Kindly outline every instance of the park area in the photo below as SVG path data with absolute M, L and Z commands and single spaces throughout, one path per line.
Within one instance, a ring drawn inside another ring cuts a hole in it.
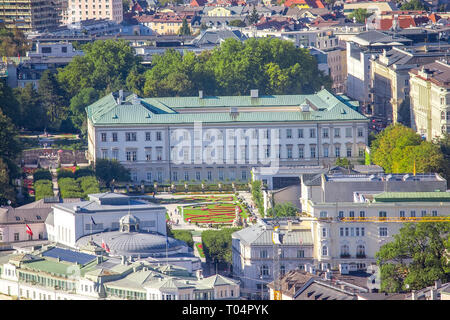
M 187 206 L 183 207 L 183 216 L 185 221 L 189 223 L 200 224 L 231 224 L 236 216 L 236 206 L 238 207 L 238 211 L 241 217 L 245 219 L 248 217 L 248 213 L 242 207 L 240 204 L 236 204 L 236 202 L 224 203 L 217 202 L 217 203 L 208 204 L 206 203 L 196 204 L 191 206 Z

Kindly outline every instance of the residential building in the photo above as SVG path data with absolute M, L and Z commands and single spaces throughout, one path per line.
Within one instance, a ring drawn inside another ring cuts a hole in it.
M 70 23 L 93 19 L 98 20 L 106 19 L 114 21 L 117 23 L 121 23 L 123 20 L 123 5 L 121 0 L 100 0 L 96 3 L 95 0 L 69 0 L 67 8 L 68 13 L 67 16 L 67 22 Z
M 175 182 L 187 173 L 189 177 L 200 177 L 199 183 L 203 180 L 210 181 L 228 179 L 249 181 L 251 167 L 265 166 L 277 169 L 284 166 L 331 164 L 338 157 L 346 157 L 353 160 L 363 157 L 367 143 L 368 119 L 357 112 L 354 104 L 323 89 L 316 94 L 304 95 L 282 95 L 260 96 L 257 90 L 252 90 L 251 96 L 204 96 L 201 90 L 198 97 L 150 98 L 142 99 L 133 94 L 121 91 L 109 94 L 87 108 L 88 126 L 88 159 L 93 162 L 100 158 L 116 159 L 131 171 L 133 183 L 152 183 L 156 181 L 160 184 Z M 223 176 L 217 175 L 222 170 Z
M 377 2 L 371 1 L 365 1 L 367 2 L 345 3 L 344 2 L 344 6 L 343 11 L 345 15 L 350 15 L 354 10 L 359 9 L 365 9 L 370 13 L 382 14 L 380 13 L 382 12 L 387 12 L 399 10 L 398 9 L 395 3 L 396 2 L 379 1 L 381 2 L 375 1 Z
M 440 60 L 432 63 L 426 64 L 421 67 L 412 69 L 409 74 L 411 123 L 412 128 L 423 137 L 430 141 L 443 135 L 450 132 L 450 63 Z
M 48 0 L 4 0 L 0 2 L 0 18 L 7 28 L 17 28 L 25 33 L 29 32 L 49 30 L 56 28 L 59 23 L 58 13 L 52 1 Z
M 61 200 L 57 198 L 46 198 L 15 208 L 9 207 L 0 207 L 0 242 L 5 246 L 10 246 L 18 242 L 47 239 L 47 234 L 45 226 L 45 221 L 52 210 L 51 206 L 57 203 L 65 203 L 69 204 L 81 200 L 79 199 L 65 199 Z M 30 227 L 32 234 L 27 233 L 26 224 Z
M 231 300 L 240 298 L 239 282 L 217 274 L 203 279 L 201 272 L 193 274 L 183 268 L 167 264 L 159 265 L 153 265 L 141 260 L 129 260 L 116 258 L 105 255 L 101 248 L 97 253 L 89 253 L 53 246 L 45 246 L 38 250 L 26 253 L 17 253 L 0 257 L 0 292 L 3 294 L 29 300 L 180 300 L 216 300 L 224 299 Z
M 130 213 L 140 219 L 140 228 L 147 231 L 164 236 L 166 235 L 165 208 L 142 200 L 138 200 L 122 194 L 108 193 L 90 194 L 88 201 L 81 201 L 68 204 L 63 203 L 52 205 L 53 210 L 47 217 L 45 221 L 48 236 L 48 240 L 67 246 L 76 248 L 78 239 L 84 236 L 98 233 L 108 231 L 118 230 L 120 226 L 120 219 Z
M 182 27 L 183 21 L 185 18 L 188 23 L 189 28 L 193 33 L 192 24 L 195 20 L 195 15 L 187 13 L 186 14 L 180 13 L 173 13 L 167 12 L 165 13 L 157 13 L 153 15 L 143 15 L 135 17 L 139 24 L 142 24 L 150 29 L 160 35 L 177 35 Z
M 371 60 L 371 101 L 376 114 L 381 116 L 386 117 L 388 123 L 396 123 L 399 119 L 399 110 L 403 102 L 409 105 L 410 99 L 409 94 L 410 90 L 409 81 L 409 71 L 414 68 L 433 62 L 438 59 L 447 55 L 447 51 L 450 49 L 449 45 L 433 45 L 420 47 L 416 46 L 412 47 L 394 47 L 388 51 L 384 50 L 383 53 Z M 411 114 L 408 112 L 407 119 L 401 119 L 408 122 Z
M 232 240 L 233 276 L 241 280 L 241 295 L 251 299 L 260 298 L 268 299 L 267 283 L 273 280 L 274 274 L 274 258 L 276 254 L 272 237 L 274 231 L 275 221 L 269 220 L 259 220 L 257 224 L 233 233 Z M 313 241 L 310 225 L 308 221 L 302 221 L 290 220 L 288 221 L 280 221 L 279 230 L 281 241 L 281 245 L 279 245 L 281 252 L 279 260 L 280 274 L 283 275 L 291 270 L 298 268 L 304 269 L 306 265 L 313 263 Z
M 37 42 L 35 45 L 35 51 L 31 51 L 27 52 L 26 57 L 22 58 L 16 67 L 16 83 L 11 83 L 12 87 L 25 87 L 26 84 L 31 83 L 36 90 L 38 87 L 40 78 L 45 71 L 49 70 L 54 73 L 56 72 L 58 68 L 62 68 L 69 64 L 75 56 L 83 55 L 83 51 L 74 49 L 72 43 L 64 41 L 65 42 L 47 43 L 41 43 Z
M 368 104 L 371 100 L 369 95 L 370 85 L 371 66 L 370 59 L 381 53 L 383 50 L 389 50 L 393 47 L 397 46 L 410 45 L 413 41 L 402 37 L 394 37 L 378 31 L 371 30 L 354 36 L 348 41 L 346 46 L 347 60 L 347 89 L 346 94 L 352 98 L 361 102 L 364 109 L 365 113 L 378 115 L 381 111 L 372 109 Z
M 275 289 L 275 281 L 267 285 L 270 289 L 270 300 L 274 300 L 275 296 L 274 291 L 280 291 L 280 300 L 358 300 L 358 295 L 371 292 L 366 285 L 373 275 L 363 272 L 352 273 L 352 275 L 342 275 L 336 272 L 326 271 L 316 271 L 313 267 L 309 266 L 308 270 L 292 270 L 279 280 L 279 287 Z
M 406 174 L 362 174 L 358 175 L 323 175 L 314 177 L 307 182 L 302 180 L 302 191 L 301 200 L 303 212 L 314 218 L 312 222 L 312 230 L 314 241 L 314 256 L 321 269 L 332 268 L 346 268 L 350 270 L 364 270 L 371 264 L 376 262 L 375 254 L 383 244 L 393 240 L 394 235 L 398 233 L 404 222 L 410 221 L 417 222 L 424 220 L 436 220 L 448 218 L 450 210 L 450 194 L 446 192 L 446 180 L 436 174 L 422 174 L 418 175 Z

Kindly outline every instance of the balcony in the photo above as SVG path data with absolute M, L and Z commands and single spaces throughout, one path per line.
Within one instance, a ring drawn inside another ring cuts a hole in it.
M 348 253 L 342 253 L 341 255 L 340 253 L 340 258 L 345 259 L 351 258 L 351 255 Z
M 366 257 L 366 255 L 362 253 L 358 254 L 356 254 L 356 258 L 361 259 L 367 258 Z

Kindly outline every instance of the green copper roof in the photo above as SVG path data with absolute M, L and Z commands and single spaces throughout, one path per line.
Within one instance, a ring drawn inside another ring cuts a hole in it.
M 374 201 L 377 202 L 450 202 L 450 193 L 446 192 L 385 192 L 374 196 Z
M 102 98 L 86 108 L 87 116 L 94 125 L 130 125 L 153 124 L 184 124 L 199 121 L 206 123 L 267 122 L 335 121 L 339 120 L 346 121 L 357 120 L 368 121 L 366 117 L 354 110 L 354 105 L 346 99 L 339 99 L 325 89 L 315 94 L 307 95 L 284 95 L 262 96 L 255 98 L 248 96 L 220 96 L 200 98 L 196 97 L 170 97 L 141 99 L 134 95 L 127 93 L 122 104 L 117 103 L 118 93 L 112 93 Z M 186 113 L 182 111 L 187 108 L 196 109 L 209 108 L 256 107 L 260 108 L 271 107 L 297 107 L 306 103 L 313 107 L 307 112 L 297 111 L 267 112 L 239 112 L 236 116 L 232 116 L 229 111 L 209 112 L 203 111 Z

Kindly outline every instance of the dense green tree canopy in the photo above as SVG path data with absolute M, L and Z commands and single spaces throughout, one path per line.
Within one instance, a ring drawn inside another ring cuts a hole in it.
M 19 87 L 14 89 L 14 93 L 18 103 L 19 107 L 20 117 L 20 121 L 19 126 L 31 130 L 43 130 L 47 123 L 46 118 L 46 114 L 40 97 L 37 92 L 33 87 L 32 83 L 28 83 L 23 89 Z
M 97 159 L 95 167 L 95 173 L 96 177 L 108 187 L 115 182 L 127 182 L 131 180 L 129 170 L 127 169 L 121 164 L 117 160 Z
M 17 57 L 18 55 L 23 56 L 26 54 L 26 51 L 30 50 L 31 47 L 23 32 L 18 29 L 8 29 L 0 24 L 0 56 L 13 57 Z
M 357 8 L 359 9 L 355 9 L 348 17 L 351 19 L 355 19 L 357 23 L 365 23 L 366 19 L 367 18 L 373 14 L 367 11 L 367 9 Z
M 58 80 L 66 91 L 68 98 L 75 97 L 83 88 L 93 88 L 103 94 L 124 88 L 126 84 L 126 79 L 130 71 L 134 68 L 140 68 L 140 58 L 135 55 L 133 49 L 124 40 L 107 40 L 105 41 L 96 41 L 83 46 L 84 56 L 77 56 L 64 68 L 59 70 L 58 75 Z
M 380 267 L 381 283 L 381 290 L 387 292 L 397 292 L 406 290 L 408 286 L 410 290 L 417 290 L 433 284 L 435 280 L 440 279 L 445 282 L 450 281 L 450 264 L 448 254 L 448 250 L 450 250 L 450 222 L 418 222 L 416 223 L 407 223 L 401 228 L 399 234 L 394 235 L 394 240 L 382 246 L 376 255 Z
M 277 204 L 268 210 L 268 215 L 272 216 L 273 217 L 295 217 L 298 211 L 298 210 L 292 203 L 288 202 L 285 203 L 279 204 Z
M 231 234 L 239 230 L 241 228 L 225 228 L 220 230 L 207 230 L 202 232 L 202 240 L 204 251 L 206 256 L 209 261 L 225 263 L 232 264 L 232 241 Z
M 71 119 L 74 126 L 83 133 L 85 133 L 87 129 L 86 126 L 86 115 L 85 108 L 96 101 L 100 98 L 98 91 L 91 87 L 87 88 L 84 88 L 75 96 L 70 100 Z
M 416 169 L 416 173 L 439 172 L 444 161 L 443 155 L 439 147 L 431 142 L 423 141 L 419 135 L 415 131 L 400 124 L 396 124 L 388 127 L 377 135 L 371 146 L 371 158 L 374 164 L 380 165 L 388 173 L 412 173 L 414 169 L 414 162 Z
M 20 123 L 20 113 L 19 108 L 17 108 L 18 103 L 13 91 L 6 82 L 6 79 L 0 79 L 0 108 L 3 114 L 10 118 L 13 123 L 17 125 Z
M 191 30 L 188 23 L 186 19 L 183 19 L 181 29 L 180 27 L 179 34 L 182 35 L 187 35 L 185 36 L 191 35 Z
M 68 110 L 67 103 L 64 98 L 63 93 L 58 82 L 55 77 L 56 76 L 47 69 L 42 75 L 39 81 L 38 92 L 42 107 L 47 115 L 46 127 L 55 130 L 59 130 L 62 122 L 68 118 Z
M 315 59 L 306 49 L 296 48 L 292 42 L 273 38 L 257 39 L 253 38 L 243 42 L 233 39 L 227 39 L 221 46 L 197 56 L 191 52 L 182 55 L 174 50 L 167 50 L 164 55 L 154 57 L 152 69 L 148 70 L 145 75 L 145 84 L 143 90 L 135 87 L 134 91 L 142 91 L 145 96 L 185 96 L 196 95 L 198 90 L 202 90 L 207 94 L 214 95 L 248 95 L 251 89 L 259 89 L 261 94 L 289 94 L 312 93 L 320 89 L 323 84 L 329 88 L 331 84 L 331 79 L 320 72 Z
M 402 10 L 427 10 L 428 8 L 428 6 L 424 4 L 421 0 L 411 0 L 409 1 L 404 3 L 400 8 Z

